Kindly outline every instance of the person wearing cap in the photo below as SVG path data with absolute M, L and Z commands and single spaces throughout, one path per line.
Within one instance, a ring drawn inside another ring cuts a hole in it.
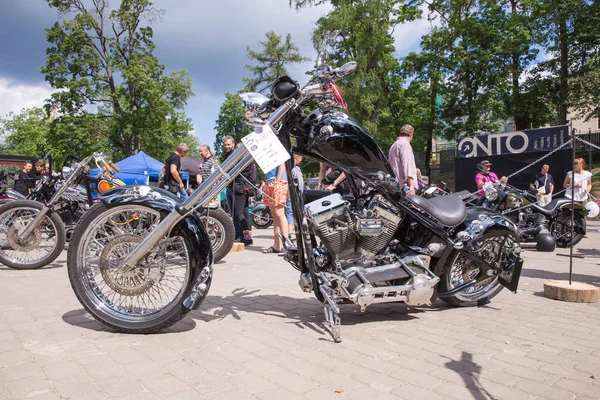
M 499 179 L 495 173 L 491 171 L 492 163 L 487 160 L 483 160 L 483 161 L 479 163 L 479 171 L 476 176 L 475 181 L 476 179 L 477 188 L 480 192 L 480 194 L 484 194 L 482 189 L 484 184 L 490 182 L 499 182 Z

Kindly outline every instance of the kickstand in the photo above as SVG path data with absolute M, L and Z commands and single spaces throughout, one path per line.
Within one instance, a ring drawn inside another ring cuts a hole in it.
M 330 328 L 331 332 L 334 342 L 338 343 L 342 342 L 341 335 L 341 320 L 339 314 L 335 313 L 331 307 L 327 303 L 324 308 L 325 319 Z

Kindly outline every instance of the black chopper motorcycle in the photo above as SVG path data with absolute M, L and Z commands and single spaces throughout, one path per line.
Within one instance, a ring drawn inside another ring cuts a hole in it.
M 119 171 L 117 167 L 101 153 L 95 153 L 81 161 L 69 166 L 71 160 L 76 158 L 70 155 L 65 159 L 62 173 L 51 173 L 40 180 L 32 192 L 29 199 L 10 201 L 0 207 L 0 262 L 14 269 L 37 269 L 49 264 L 60 254 L 74 229 L 76 224 L 93 203 L 91 183 L 110 182 L 114 186 L 122 184 L 114 177 L 113 170 Z M 89 168 L 88 164 L 93 161 L 104 170 L 98 177 L 88 177 Z
M 548 233 L 554 237 L 557 246 L 564 248 L 571 246 L 571 211 L 574 207 L 573 245 L 579 243 L 586 234 L 586 216 L 588 212 L 584 206 L 578 203 L 573 204 L 569 198 L 555 198 L 548 204 L 544 206 L 539 205 L 535 194 L 504 184 L 488 182 L 483 186 L 483 194 L 476 199 L 477 204 L 501 213 L 517 225 L 519 236 L 521 242 L 536 242 L 539 234 Z
M 324 305 L 326 320 L 335 341 L 340 341 L 340 303 L 354 303 L 364 311 L 370 304 L 400 302 L 415 306 L 430 304 L 436 295 L 448 303 L 457 306 L 474 306 L 487 303 L 505 287 L 516 291 L 523 263 L 515 224 L 497 213 L 477 207 L 467 209 L 460 198 L 452 195 L 431 199 L 414 196 L 403 197 L 386 158 L 372 137 L 354 120 L 330 101 L 333 97 L 337 106 L 345 104 L 335 83 L 353 71 L 357 63 L 350 62 L 337 69 L 322 67 L 312 82 L 302 88 L 288 77 L 279 78 L 272 86 L 272 99 L 252 92 L 244 94 L 247 122 L 256 126 L 257 136 L 273 130 L 286 150 L 340 168 L 346 173 L 354 191 L 353 202 L 327 191 L 306 190 L 301 194 L 297 178 L 290 181 L 290 196 L 296 227 L 297 246 L 285 240 L 285 258 L 300 274 L 299 285 L 304 292 L 313 292 Z M 143 185 L 113 189 L 86 213 L 74 233 L 68 251 L 68 273 L 73 290 L 81 303 L 94 318 L 117 331 L 131 333 L 153 333 L 170 326 L 201 305 L 210 288 L 213 276 L 213 263 L 209 239 L 193 210 L 194 205 L 204 205 L 213 198 L 236 176 L 254 160 L 243 144 L 183 203 L 169 192 Z M 368 190 L 360 192 L 356 180 L 367 182 Z M 293 159 L 286 162 L 288 176 L 292 176 Z M 321 101 L 319 108 L 308 110 L 314 101 Z M 292 147 L 292 136 L 297 144 Z

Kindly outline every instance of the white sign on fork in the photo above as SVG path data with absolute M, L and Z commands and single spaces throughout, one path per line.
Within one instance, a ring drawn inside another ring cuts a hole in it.
M 286 161 L 290 159 L 290 155 L 286 150 L 277 137 L 270 125 L 266 124 L 261 127 L 257 127 L 255 131 L 246 136 L 241 139 L 244 144 L 258 165 L 264 173 L 267 173 Z

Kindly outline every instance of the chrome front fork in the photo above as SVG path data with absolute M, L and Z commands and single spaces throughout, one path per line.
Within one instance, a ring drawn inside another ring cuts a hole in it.
M 221 166 L 202 183 L 199 187 L 182 205 L 178 206 L 164 219 L 159 224 L 124 260 L 124 266 L 132 270 L 146 254 L 165 236 L 166 236 L 175 225 L 189 214 L 195 207 L 207 205 L 217 195 L 239 174 L 252 163 L 253 159 L 243 144 L 239 148 L 234 151 Z

